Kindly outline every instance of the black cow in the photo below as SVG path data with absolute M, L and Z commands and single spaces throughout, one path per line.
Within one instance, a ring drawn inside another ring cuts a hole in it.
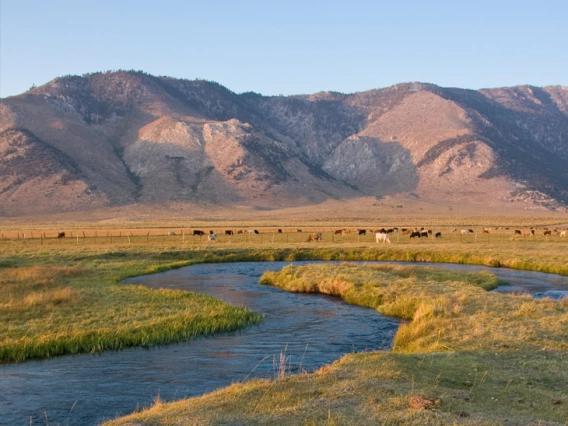
M 59 232 L 57 236 L 58 239 L 66 237 L 65 236 L 65 232 Z
M 420 231 L 421 237 L 423 237 L 428 238 L 429 236 L 429 234 L 427 230 L 422 230 L 424 231 Z
M 442 237 L 442 233 L 440 232 L 436 232 L 435 234 L 435 238 L 440 238 Z
M 225 235 L 232 236 L 234 233 L 232 230 L 225 230 Z
M 194 230 L 193 233 L 194 236 L 201 236 L 205 235 L 205 232 L 200 230 Z
M 412 233 L 411 231 L 410 238 L 414 238 L 416 237 L 421 238 L 421 232 L 417 231 L 413 231 Z
M 366 230 L 362 229 L 359 229 L 358 231 L 358 235 L 366 235 Z
M 284 233 L 283 232 L 282 229 L 278 229 L 277 233 L 280 234 Z

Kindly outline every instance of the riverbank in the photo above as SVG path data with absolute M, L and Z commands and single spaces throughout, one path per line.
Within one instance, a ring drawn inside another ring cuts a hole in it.
M 523 425 L 564 424 L 568 419 L 568 369 L 566 331 L 568 324 L 568 301 L 533 300 L 529 297 L 487 292 L 498 284 L 495 277 L 485 273 L 475 274 L 412 266 L 387 266 L 319 265 L 289 266 L 278 272 L 266 272 L 260 282 L 292 291 L 322 293 L 341 297 L 350 303 L 373 307 L 379 312 L 409 320 L 399 330 L 395 338 L 393 352 L 351 354 L 315 373 L 237 384 L 201 397 L 166 404 L 159 402 L 148 410 L 110 422 L 108 426 L 131 424 L 158 425 L 212 424 L 355 424 L 359 425 L 388 424 L 432 425 L 447 424 L 468 424 L 472 425 L 505 424 Z
M 130 346 L 164 344 L 188 339 L 194 336 L 245 327 L 261 320 L 256 314 L 196 295 L 120 285 L 120 281 L 127 277 L 153 273 L 194 263 L 213 262 L 297 260 L 377 260 L 420 261 L 477 264 L 556 273 L 568 275 L 568 252 L 565 242 L 501 242 L 497 244 L 437 244 L 432 240 L 418 243 L 383 246 L 354 243 L 346 247 L 329 244 L 290 244 L 283 247 L 268 243 L 260 247 L 244 244 L 239 247 L 225 245 L 203 248 L 190 246 L 182 249 L 156 241 L 152 244 L 122 244 L 111 247 L 101 244 L 79 245 L 55 242 L 44 245 L 24 244 L 18 241 L 5 241 L 0 246 L 0 267 L 3 290 L 0 305 L 0 362 L 12 362 L 82 352 L 93 352 Z

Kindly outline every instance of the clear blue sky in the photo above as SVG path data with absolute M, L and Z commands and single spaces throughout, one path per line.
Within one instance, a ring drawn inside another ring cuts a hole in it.
M 439 85 L 472 88 L 508 86 L 521 84 L 544 85 L 568 85 L 568 0 L 513 1 L 504 0 L 404 1 L 329 1 L 264 0 L 260 1 L 90 0 L 0 0 L 0 97 L 15 95 L 58 76 L 119 69 L 133 69 L 188 79 L 201 78 L 216 81 L 236 92 L 253 91 L 265 94 L 294 94 L 326 91 L 355 92 L 410 81 L 432 82 Z

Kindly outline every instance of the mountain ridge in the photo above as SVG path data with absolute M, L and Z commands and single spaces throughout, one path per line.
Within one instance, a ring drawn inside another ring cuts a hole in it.
M 349 199 L 361 197 L 410 196 L 452 202 L 504 203 L 525 208 L 563 209 L 568 200 L 568 88 L 560 86 L 521 86 L 480 90 L 445 88 L 427 83 L 402 83 L 387 88 L 349 94 L 322 92 L 309 95 L 265 96 L 252 92 L 238 94 L 215 82 L 152 76 L 142 72 L 122 71 L 60 77 L 30 91 L 0 100 L 0 215 L 24 215 L 33 204 L 38 212 L 48 213 L 135 204 L 182 202 L 205 202 L 221 205 L 243 204 L 266 209 L 318 203 L 330 199 Z M 39 175 L 33 168 L 40 168 L 31 150 L 22 145 L 24 139 L 34 146 L 41 142 L 67 158 L 47 155 L 54 163 Z

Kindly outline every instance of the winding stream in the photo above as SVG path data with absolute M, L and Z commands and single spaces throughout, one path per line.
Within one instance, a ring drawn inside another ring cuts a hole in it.
M 238 332 L 226 333 L 182 343 L 146 349 L 133 348 L 115 352 L 58 357 L 52 359 L 0 366 L 0 425 L 93 425 L 151 404 L 157 396 L 166 401 L 202 394 L 251 377 L 274 377 L 277 373 L 280 353 L 285 357 L 287 370 L 291 372 L 312 371 L 339 358 L 346 353 L 390 348 L 399 321 L 379 314 L 374 310 L 345 304 L 340 299 L 319 295 L 290 293 L 268 286 L 257 285 L 259 278 L 266 270 L 278 270 L 290 262 L 250 262 L 196 265 L 159 274 L 129 279 L 129 283 L 143 284 L 153 288 L 172 288 L 207 293 L 233 304 L 246 306 L 265 315 L 265 323 Z M 560 298 L 568 294 L 568 277 L 532 272 L 466 265 L 430 264 L 434 266 L 471 271 L 486 270 L 509 282 L 510 286 L 500 287 L 497 291 L 526 292 L 544 297 Z M 315 262 L 293 262 L 298 264 Z

